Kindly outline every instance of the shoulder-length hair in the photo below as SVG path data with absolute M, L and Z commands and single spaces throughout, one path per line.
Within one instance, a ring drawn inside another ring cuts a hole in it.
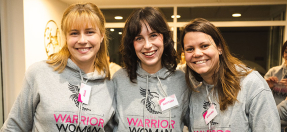
M 223 111 L 227 109 L 227 107 L 233 105 L 237 100 L 237 96 L 240 90 L 240 78 L 249 74 L 252 71 L 246 67 L 241 61 L 233 56 L 230 52 L 226 43 L 219 30 L 211 23 L 205 19 L 201 18 L 197 18 L 193 20 L 188 24 L 187 24 L 183 30 L 181 37 L 181 44 L 184 49 L 184 38 L 186 33 L 191 32 L 201 32 L 211 36 L 215 43 L 217 47 L 221 48 L 222 53 L 219 57 L 219 63 L 215 71 L 212 77 L 214 84 L 214 89 L 218 94 L 218 101 L 220 105 L 220 110 Z M 203 78 L 197 73 L 189 67 L 187 66 L 186 70 L 186 74 L 185 78 L 188 85 L 193 91 L 198 92 L 191 84 L 189 76 L 192 75 L 199 82 L 203 81 Z M 238 68 L 241 69 L 242 70 L 238 70 Z
M 120 52 L 121 52 L 124 64 L 124 68 L 126 69 L 131 82 L 135 82 L 135 80 L 137 77 L 136 70 L 137 72 L 137 62 L 141 60 L 136 56 L 134 45 L 133 45 L 135 37 L 141 33 L 142 26 L 141 22 L 147 25 L 154 31 L 163 35 L 164 50 L 161 58 L 162 64 L 165 67 L 170 71 L 172 71 L 172 72 L 176 69 L 177 65 L 177 59 L 176 52 L 173 46 L 174 46 L 174 42 L 172 39 L 170 30 L 168 25 L 162 13 L 158 10 L 154 8 L 150 7 L 144 7 L 146 8 L 139 9 L 135 11 L 130 15 L 125 24 L 125 26 L 123 30 L 123 35 L 120 48 Z
M 91 3 L 85 3 L 83 4 L 73 4 L 68 7 L 65 11 L 62 18 L 61 25 L 62 34 L 64 35 L 66 41 L 66 37 L 66 36 L 69 31 L 73 28 L 86 27 L 90 25 L 95 28 L 99 28 L 100 32 L 103 37 L 103 41 L 101 43 L 100 48 L 95 58 L 94 68 L 100 73 L 101 71 L 105 71 L 106 75 L 106 78 L 110 79 L 109 65 L 107 57 L 107 39 L 105 27 L 105 19 L 103 14 L 100 10 L 95 4 Z M 57 71 L 62 72 L 65 68 L 66 67 L 68 58 L 71 56 L 70 52 L 68 49 L 67 44 L 65 40 L 65 43 L 61 50 L 57 53 L 50 55 L 47 61 L 47 63 L 51 65 L 50 66 L 54 67 L 54 70 Z

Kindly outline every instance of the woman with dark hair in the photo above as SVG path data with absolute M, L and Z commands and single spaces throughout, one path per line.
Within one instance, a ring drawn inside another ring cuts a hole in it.
M 184 49 L 187 67 L 186 70 L 186 80 L 188 85 L 193 91 L 191 95 L 189 109 L 190 107 L 190 113 L 189 117 L 190 121 L 189 128 L 191 132 L 198 131 L 205 131 L 238 132 L 256 131 L 273 132 L 279 132 L 280 126 L 278 112 L 271 92 L 266 82 L 257 71 L 254 71 L 246 67 L 243 63 L 233 56 L 231 54 L 221 34 L 217 28 L 207 20 L 200 18 L 195 19 L 185 26 L 181 39 L 181 44 Z
M 115 131 L 123 132 L 128 131 L 150 131 L 154 132 L 159 131 L 182 131 L 183 127 L 183 114 L 188 105 L 188 91 L 183 72 L 176 70 L 177 62 L 176 52 L 173 47 L 174 43 L 171 37 L 169 28 L 163 16 L 157 9 L 150 7 L 146 7 L 135 11 L 130 15 L 125 24 L 120 51 L 123 57 L 124 63 L 124 68 L 115 73 L 113 77 L 113 81 L 116 89 L 116 94 L 117 108 L 115 118 L 118 125 L 116 126 Z
M 264 77 L 272 91 L 273 91 L 274 98 L 278 108 L 280 117 L 281 119 L 281 126 L 282 130 L 280 131 L 284 132 L 284 128 L 285 129 L 287 130 L 287 113 L 286 115 L 287 100 L 285 100 L 287 95 L 287 53 L 287 40 L 282 46 L 281 52 L 282 58 L 283 56 L 284 62 L 283 61 L 282 65 L 273 67 L 266 73 Z M 280 82 L 279 80 L 280 78 Z

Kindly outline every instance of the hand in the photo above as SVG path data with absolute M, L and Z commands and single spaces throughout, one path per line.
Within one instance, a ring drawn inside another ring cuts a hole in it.
M 278 83 L 278 78 L 275 76 L 273 76 L 266 79 L 266 80 L 270 88 L 273 88 L 276 83 Z M 283 80 L 283 79 L 282 78 L 282 80 Z M 287 82 L 287 79 L 286 80 Z
M 280 82 L 279 83 L 284 85 L 287 86 L 287 78 L 285 79 L 280 80 Z

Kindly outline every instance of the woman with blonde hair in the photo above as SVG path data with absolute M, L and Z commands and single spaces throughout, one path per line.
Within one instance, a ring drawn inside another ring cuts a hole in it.
M 213 24 L 206 20 L 198 17 L 185 26 L 181 39 L 181 44 L 184 49 L 187 67 L 186 70 L 186 82 L 193 91 L 191 95 L 189 109 L 190 107 L 190 114 L 189 119 L 190 121 L 189 128 L 191 132 L 198 131 L 245 132 L 280 132 L 280 122 L 278 113 L 272 93 L 266 82 L 259 73 L 248 68 L 240 61 L 231 54 L 220 32 Z
M 61 28 L 66 41 L 62 49 L 57 53 L 51 55 L 48 60 L 33 64 L 27 71 L 25 75 L 24 84 L 21 92 L 13 106 L 8 117 L 0 131 L 95 131 L 102 132 L 110 130 L 106 125 L 113 115 L 114 111 L 113 104 L 113 97 L 114 93 L 112 81 L 109 81 L 109 68 L 107 58 L 107 48 L 105 32 L 105 19 L 102 13 L 98 7 L 90 2 L 83 4 L 74 4 L 69 6 L 64 13 L 61 23 Z

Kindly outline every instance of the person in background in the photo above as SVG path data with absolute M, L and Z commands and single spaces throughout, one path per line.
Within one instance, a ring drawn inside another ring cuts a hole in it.
M 279 113 L 281 120 L 281 126 L 282 130 L 280 131 L 284 132 L 284 128 L 287 132 L 287 118 L 286 109 L 287 105 L 285 99 L 287 95 L 287 66 L 286 68 L 287 62 L 287 41 L 283 44 L 281 54 L 284 60 L 285 61 L 281 64 L 283 65 L 273 67 L 266 73 L 264 77 L 272 91 L 273 91 L 273 95 L 279 111 Z
M 40 132 L 73 131 L 98 131 L 96 132 L 112 131 L 107 124 L 114 114 L 113 99 L 114 101 L 114 89 L 112 81 L 109 80 L 109 67 L 107 59 L 107 49 L 105 27 L 105 19 L 101 11 L 95 4 L 88 3 L 82 4 L 71 4 L 65 11 L 61 23 L 61 27 L 65 40 L 65 44 L 59 52 L 51 55 L 47 61 L 38 62 L 29 67 L 26 73 L 22 90 L 12 108 L 7 119 L 1 129 L 2 132 L 11 131 L 15 132 L 34 131 Z
M 110 56 L 107 56 L 109 64 L 110 75 L 112 79 L 113 74 L 120 69 L 121 69 L 121 66 L 115 63 L 110 61 Z
M 170 29 L 162 14 L 156 8 L 146 7 L 135 11 L 130 15 L 125 23 L 120 51 L 124 62 L 124 68 L 116 72 L 113 77 L 115 88 L 117 106 L 115 120 L 117 123 L 114 130 L 119 132 L 136 131 L 148 131 L 159 132 L 163 131 L 182 132 L 184 124 L 183 121 L 185 112 L 188 107 L 188 91 L 183 72 L 176 69 L 177 65 L 177 60 L 176 52 L 174 48 L 174 42 L 172 39 Z
M 185 26 L 180 40 L 185 53 L 187 67 L 186 68 L 186 80 L 188 85 L 193 91 L 191 95 L 189 109 L 190 107 L 189 117 L 190 121 L 189 128 L 190 132 L 204 131 L 241 132 L 280 132 L 280 120 L 274 99 L 271 91 L 266 82 L 258 72 L 248 68 L 240 61 L 231 55 L 226 43 L 218 29 L 211 23 L 205 19 L 201 18 L 198 18 L 193 20 Z
M 184 52 L 181 52 L 181 59 L 179 64 L 178 64 L 176 69 L 178 69 L 184 72 L 185 72 L 186 66 L 186 64 Z

